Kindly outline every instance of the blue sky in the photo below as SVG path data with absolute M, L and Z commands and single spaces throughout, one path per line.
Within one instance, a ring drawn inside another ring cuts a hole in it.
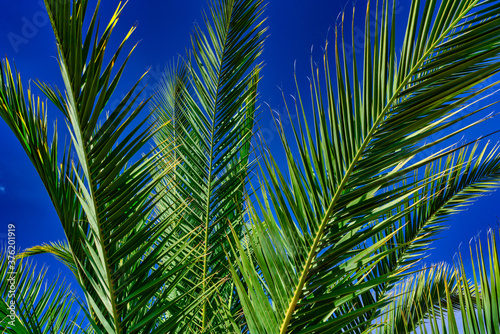
M 262 59 L 265 64 L 260 85 L 260 100 L 263 106 L 259 125 L 272 150 L 280 151 L 279 139 L 269 111 L 264 102 L 283 115 L 284 107 L 280 89 L 287 95 L 296 93 L 293 78 L 294 62 L 296 61 L 297 75 L 305 96 L 307 91 L 311 47 L 314 46 L 312 56 L 314 61 L 321 62 L 321 49 L 327 37 L 333 38 L 332 28 L 338 23 L 338 14 L 344 7 L 349 14 L 353 5 L 351 1 L 337 0 L 269 0 L 266 12 L 269 37 L 266 42 Z M 115 37 L 116 44 L 131 25 L 137 22 L 138 27 L 129 46 L 140 40 L 117 92 L 116 99 L 147 69 L 151 69 L 145 80 L 148 86 L 147 92 L 152 92 L 165 66 L 179 55 L 184 55 L 190 41 L 189 36 L 195 22 L 202 22 L 201 10 L 206 7 L 206 0 L 172 0 L 164 1 L 142 0 L 131 0 L 123 12 Z M 6 239 L 7 224 L 14 223 L 17 228 L 17 245 L 22 249 L 47 242 L 62 240 L 64 235 L 57 216 L 48 196 L 36 172 L 21 147 L 4 122 L 0 121 L 0 239 Z M 8 1 L 0 0 L 0 54 L 14 61 L 26 85 L 31 78 L 62 86 L 56 58 L 56 46 L 50 25 L 41 1 L 31 0 Z M 480 200 L 466 211 L 450 220 L 450 229 L 441 234 L 442 239 L 434 243 L 435 249 L 427 262 L 451 261 L 460 244 L 464 244 L 462 250 L 467 251 L 467 242 L 481 230 L 484 238 L 488 226 L 496 226 L 499 212 L 500 194 L 496 193 Z M 365 1 L 359 0 L 356 5 L 357 13 L 354 25 L 355 47 L 358 52 L 362 52 Z M 498 129 L 498 120 L 494 119 L 487 124 L 466 133 L 465 139 L 471 139 Z M 409 5 L 409 0 L 398 0 L 396 4 L 398 25 L 404 31 Z M 103 21 L 110 17 L 118 1 L 103 1 L 101 15 Z M 68 273 L 53 259 L 44 256 L 37 259 L 50 265 L 50 272 L 54 274 L 59 270 Z M 61 115 L 53 108 L 49 108 L 49 120 L 61 119 Z M 63 128 L 64 124 L 61 120 L 58 127 Z

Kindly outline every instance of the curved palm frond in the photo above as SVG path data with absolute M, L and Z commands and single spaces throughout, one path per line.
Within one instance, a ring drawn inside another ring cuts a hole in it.
M 425 158 L 419 158 L 417 154 L 433 148 L 478 122 L 466 124 L 465 120 L 476 112 L 461 108 L 478 98 L 497 82 L 485 88 L 475 88 L 499 71 L 500 39 L 494 27 L 500 23 L 500 18 L 496 15 L 497 3 L 492 1 L 415 1 L 412 5 L 401 56 L 396 60 L 395 41 L 395 17 L 390 18 L 390 1 L 383 1 L 374 37 L 370 31 L 369 5 L 367 13 L 363 72 L 360 77 L 354 54 L 352 71 L 348 69 L 343 39 L 335 44 L 336 77 L 331 74 L 328 58 L 325 53 L 325 93 L 319 78 L 319 70 L 312 69 L 310 109 L 314 111 L 314 124 L 309 126 L 306 107 L 299 92 L 295 106 L 297 113 L 305 116 L 293 129 L 300 158 L 295 160 L 291 144 L 280 127 L 280 133 L 287 158 L 286 173 L 282 171 L 271 155 L 264 155 L 262 168 L 270 177 L 261 181 L 262 197 L 251 214 L 254 257 L 248 256 L 242 247 L 236 242 L 240 255 L 238 266 L 233 269 L 233 275 L 250 330 L 257 333 L 305 333 L 370 332 L 388 298 L 362 299 L 383 285 L 391 286 L 407 268 L 395 266 L 379 275 L 372 275 L 388 258 L 411 254 L 424 243 L 422 235 L 391 247 L 383 247 L 411 229 L 411 217 L 438 203 L 445 184 L 456 188 L 445 195 L 450 197 L 436 217 L 427 217 L 432 227 L 467 199 L 497 187 L 498 154 L 496 149 L 481 153 L 487 157 L 476 165 L 465 161 L 464 151 L 454 158 L 452 153 L 459 148 L 446 149 Z M 423 176 L 414 173 L 434 162 L 436 170 Z M 479 175 L 487 169 L 484 180 L 469 180 L 466 172 Z M 422 145 L 423 140 L 439 133 L 438 139 Z M 458 131 L 450 132 L 448 127 L 461 121 Z M 244 284 L 237 279 L 236 268 L 240 270 L 244 278 Z M 439 159 L 450 160 L 438 166 Z M 353 73 L 352 86 L 349 72 Z M 361 77 L 362 85 L 356 84 Z
M 425 268 L 419 273 L 410 277 L 403 282 L 396 285 L 390 293 L 396 296 L 383 312 L 383 326 L 378 329 L 376 333 L 410 333 L 417 329 L 422 330 L 422 326 L 426 326 L 425 321 L 432 317 L 439 317 L 443 315 L 443 310 L 447 310 L 446 290 L 448 289 L 453 311 L 456 312 L 460 307 L 459 299 L 457 294 L 458 288 L 456 273 L 445 264 L 441 264 L 430 268 Z
M 500 260 L 495 232 L 490 229 L 486 253 L 480 242 L 476 240 L 475 252 L 470 248 L 471 259 L 473 277 L 472 284 L 469 283 L 468 275 L 464 267 L 461 255 L 455 267 L 460 285 L 458 293 L 460 304 L 460 312 L 462 319 L 462 327 L 465 332 L 470 333 L 491 333 L 496 334 L 500 333 Z M 458 332 L 458 324 L 457 319 L 453 316 L 448 316 L 448 328 L 449 332 Z M 447 287 L 446 291 L 447 303 L 450 303 L 451 290 Z M 474 262 L 474 253 L 476 254 L 477 270 Z M 449 315 L 453 312 L 448 305 L 448 313 Z
M 104 119 L 104 112 L 128 61 L 130 53 L 120 67 L 115 67 L 117 59 L 134 28 L 131 29 L 106 65 L 105 52 L 112 32 L 124 7 L 120 3 L 104 31 L 100 35 L 97 20 L 99 3 L 84 34 L 84 24 L 88 1 L 65 2 L 46 0 L 45 4 L 56 36 L 60 67 L 65 87 L 65 93 L 39 82 L 40 88 L 64 114 L 72 140 L 74 157 L 67 151 L 60 168 L 57 159 L 56 136 L 51 148 L 47 145 L 45 112 L 44 105 L 33 103 L 33 97 L 28 90 L 28 103 L 25 103 L 20 80 L 16 81 L 7 62 L 5 76 L 2 69 L 2 115 L 17 135 L 41 176 L 61 218 L 68 241 L 69 249 L 64 248 L 64 257 L 72 256 L 71 265 L 84 292 L 89 308 L 90 322 L 96 332 L 117 333 L 149 331 L 183 331 L 178 319 L 189 320 L 195 306 L 203 302 L 205 294 L 200 294 L 197 300 L 188 299 L 188 294 L 172 294 L 173 287 L 184 279 L 198 259 L 191 251 L 190 245 L 197 230 L 180 238 L 176 234 L 182 212 L 154 212 L 156 202 L 170 189 L 157 187 L 162 177 L 155 171 L 159 163 L 154 156 L 154 150 L 136 158 L 153 134 L 150 126 L 143 127 L 148 118 L 136 122 L 147 101 L 136 103 L 140 92 L 134 93 L 140 79 L 116 108 Z M 61 255 L 62 248 L 55 249 L 53 245 L 31 250 L 36 252 L 47 251 Z M 167 167 L 162 174 L 168 173 L 174 162 L 162 161 Z
M 79 277 L 76 263 L 73 254 L 69 245 L 65 242 L 51 242 L 51 243 L 38 246 L 31 247 L 18 254 L 17 258 L 23 259 L 34 255 L 45 254 L 51 254 L 68 268 L 72 271 L 76 279 Z
M 498 148 L 489 149 L 487 144 L 476 157 L 477 144 L 469 153 L 466 147 L 450 154 L 446 157 L 427 166 L 424 171 L 425 179 L 442 170 L 447 170 L 445 175 L 423 188 L 415 195 L 416 199 L 408 199 L 402 203 L 400 208 L 396 208 L 392 215 L 398 215 L 412 205 L 412 201 L 421 201 L 422 205 L 401 218 L 391 228 L 381 232 L 372 239 L 374 243 L 385 237 L 395 229 L 401 227 L 391 240 L 384 244 L 377 252 L 382 253 L 388 253 L 391 249 L 393 252 L 378 263 L 376 267 L 365 279 L 366 281 L 375 280 L 377 277 L 404 270 L 403 275 L 407 275 L 407 271 L 423 259 L 432 242 L 445 227 L 443 223 L 452 215 L 462 210 L 467 206 L 472 204 L 474 200 L 491 192 L 491 188 L 500 182 L 500 158 L 496 153 Z M 384 299 L 391 293 L 392 285 L 385 282 L 374 288 L 374 293 L 365 293 L 360 297 L 364 303 L 369 303 Z M 418 180 L 418 172 L 413 178 Z M 400 330 L 402 327 L 394 327 Z
M 80 203 L 73 189 L 76 179 L 75 169 L 72 168 L 72 160 L 71 146 L 64 147 L 64 152 L 62 158 L 59 157 L 58 134 L 56 124 L 50 145 L 49 142 L 47 116 L 47 105 L 32 93 L 31 87 L 24 91 L 20 74 L 10 65 L 9 61 L 5 59 L 0 64 L 0 116 L 6 122 L 18 139 L 37 171 L 51 199 L 65 232 L 74 230 L 79 223 L 86 230 L 86 221 L 82 218 Z M 78 241 L 70 239 L 68 248 L 81 249 L 81 245 Z
M 402 287 L 411 293 L 402 294 L 395 299 L 389 307 L 391 311 L 386 314 L 387 322 L 379 333 L 413 333 L 417 332 L 438 333 L 499 333 L 500 329 L 500 305 L 499 298 L 500 266 L 498 248 L 495 233 L 490 229 L 486 253 L 480 242 L 476 240 L 475 251 L 470 246 L 471 262 L 471 269 L 466 271 L 460 254 L 453 269 L 441 267 L 415 276 L 408 283 L 411 287 Z M 468 279 L 472 273 L 473 279 Z

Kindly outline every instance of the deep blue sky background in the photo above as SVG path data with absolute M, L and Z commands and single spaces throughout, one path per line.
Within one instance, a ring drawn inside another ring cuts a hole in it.
M 350 25 L 352 2 L 343 0 L 269 0 L 266 12 L 269 37 L 266 42 L 262 59 L 265 63 L 260 86 L 260 101 L 268 104 L 280 114 L 286 115 L 280 89 L 287 95 L 296 93 L 293 78 L 294 61 L 297 60 L 297 74 L 304 96 L 308 96 L 308 79 L 311 49 L 314 44 L 313 60 L 321 62 L 321 49 L 328 35 L 332 39 L 333 31 L 340 11 L 345 7 Z M 179 54 L 184 55 L 190 41 L 189 37 L 195 22 L 202 22 L 201 10 L 206 7 L 206 0 L 171 0 L 167 1 L 131 0 L 124 11 L 115 34 L 115 43 L 119 42 L 131 25 L 137 22 L 138 28 L 131 39 L 130 47 L 138 40 L 139 45 L 131 59 L 115 98 L 116 100 L 146 69 L 152 68 L 145 80 L 151 93 L 161 75 L 163 68 Z M 64 238 L 63 232 L 49 198 L 35 170 L 14 136 L 4 122 L 0 119 L 0 239 L 5 241 L 8 223 L 15 222 L 17 229 L 17 244 L 21 249 Z M 0 0 L 0 55 L 14 61 L 26 86 L 29 79 L 37 79 L 62 86 L 56 58 L 56 46 L 42 1 L 28 0 L 9 1 Z M 465 244 L 480 231 L 484 237 L 487 227 L 497 225 L 500 193 L 481 199 L 467 211 L 453 217 L 448 224 L 452 227 L 441 235 L 442 239 L 434 243 L 435 249 L 427 262 L 450 261 L 461 243 Z M 279 140 L 268 108 L 262 103 L 260 126 L 267 142 L 276 153 L 280 150 Z M 357 53 L 362 51 L 362 34 L 364 27 L 365 0 L 358 0 L 354 30 Z M 498 118 L 467 133 L 465 139 L 470 139 L 498 129 Z M 397 5 L 397 18 L 401 33 L 405 29 L 409 0 L 398 0 Z M 69 273 L 54 260 L 46 256 L 39 256 L 39 261 L 50 265 L 50 277 L 61 269 L 65 275 Z M 103 1 L 101 15 L 103 24 L 116 8 L 117 1 Z M 60 113 L 50 106 L 48 120 L 61 119 Z M 58 126 L 64 129 L 64 122 L 60 121 Z

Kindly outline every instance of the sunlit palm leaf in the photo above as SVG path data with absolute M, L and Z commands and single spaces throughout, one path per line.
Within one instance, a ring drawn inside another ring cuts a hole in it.
M 445 175 L 422 189 L 416 196 L 423 204 L 403 217 L 393 227 L 374 236 L 374 243 L 383 238 L 395 228 L 402 227 L 392 240 L 382 246 L 379 252 L 387 252 L 391 249 L 395 249 L 393 253 L 378 263 L 376 269 L 367 276 L 365 280 L 371 280 L 395 271 L 401 268 L 410 268 L 423 258 L 431 243 L 445 227 L 443 223 L 453 214 L 462 210 L 476 199 L 490 192 L 492 187 L 500 182 L 500 162 L 496 147 L 490 150 L 486 157 L 486 153 L 489 147 L 486 145 L 482 152 L 476 157 L 476 146 L 469 151 L 462 149 L 426 167 L 424 174 L 426 178 L 442 170 L 448 171 Z M 368 303 L 384 298 L 391 289 L 391 285 L 385 282 L 375 289 L 375 293 L 367 293 L 362 296 Z M 394 214 L 405 211 L 416 199 L 407 199 Z M 394 328 L 393 325 L 386 328 Z M 414 178 L 418 179 L 417 173 Z
M 71 165 L 71 147 L 65 147 L 63 156 L 59 158 L 59 153 L 57 128 L 55 125 L 51 143 L 49 143 L 46 103 L 32 93 L 30 87 L 24 91 L 20 75 L 11 66 L 6 58 L 0 65 L 0 116 L 9 126 L 18 139 L 37 171 L 51 199 L 65 232 L 74 231 L 79 224 L 86 230 L 86 222 L 81 215 L 81 206 L 71 184 L 76 182 L 74 170 Z M 70 238 L 68 246 L 69 253 L 72 248 L 78 251 L 82 249 L 81 242 Z
M 73 273 L 76 279 L 79 277 L 77 268 L 74 257 L 70 248 L 68 244 L 64 242 L 55 242 L 48 244 L 44 244 L 37 246 L 31 247 L 18 254 L 18 258 L 23 258 L 28 257 L 33 255 L 44 254 L 51 254 L 68 267 Z
M 104 63 L 106 46 L 123 7 L 120 3 L 108 25 L 99 37 L 97 19 L 98 8 L 94 12 L 86 35 L 83 31 L 87 1 L 62 2 L 47 0 L 46 5 L 56 37 L 60 67 L 66 89 L 65 94 L 40 82 L 40 87 L 49 98 L 65 115 L 72 140 L 75 156 L 66 155 L 62 172 L 57 169 L 57 148 L 48 149 L 42 107 L 32 111 L 32 107 L 23 113 L 16 113 L 17 104 L 25 104 L 21 86 L 16 87 L 7 63 L 7 75 L 2 75 L 2 106 L 8 122 L 20 139 L 35 165 L 41 160 L 49 170 L 39 171 L 50 194 L 69 197 L 76 213 L 65 207 L 61 207 L 63 225 L 71 249 L 43 245 L 30 251 L 58 253 L 60 258 L 72 256 L 72 261 L 64 261 L 76 272 L 90 309 L 91 324 L 96 332 L 121 333 L 183 330 L 175 319 L 188 319 L 195 306 L 203 301 L 204 295 L 193 301 L 185 295 L 170 295 L 172 287 L 184 278 L 197 259 L 189 253 L 189 245 L 196 231 L 179 238 L 176 234 L 182 212 L 154 212 L 155 203 L 170 189 L 157 187 L 162 176 L 155 173 L 158 160 L 148 153 L 141 157 L 136 158 L 152 135 L 151 126 L 144 127 L 147 117 L 133 125 L 147 101 L 135 104 L 140 93 L 134 93 L 137 83 L 116 108 L 104 119 L 104 110 L 121 76 L 128 58 L 119 68 L 115 68 L 116 60 L 133 27 L 107 65 Z M 44 155 L 37 160 L 35 152 L 45 150 L 50 158 L 43 162 Z M 29 115 L 32 119 L 27 131 L 21 128 Z M 174 162 L 162 161 L 167 164 L 164 173 L 168 173 Z M 69 158 L 77 158 L 72 169 Z M 50 189 L 61 184 L 65 189 Z
M 457 310 L 460 306 L 457 294 L 458 287 L 455 272 L 446 265 L 439 265 L 428 269 L 424 269 L 423 271 L 399 284 L 390 292 L 396 296 L 392 303 L 388 305 L 383 317 L 383 325 L 378 331 L 378 333 L 410 333 L 422 326 L 426 326 L 425 320 L 430 318 L 431 313 L 440 316 L 442 306 L 446 311 L 446 289 L 449 289 L 453 304 L 452 309 Z
M 73 144 L 83 171 L 77 178 L 79 186 L 78 197 L 89 223 L 89 229 L 76 231 L 75 236 L 85 245 L 84 252 L 75 255 L 78 269 L 84 273 L 87 280 L 84 291 L 100 328 L 110 333 L 175 330 L 179 323 L 171 320 L 187 317 L 193 309 L 188 305 L 177 313 L 171 306 L 181 302 L 185 295 L 171 297 L 170 290 L 188 272 L 193 262 L 185 249 L 189 244 L 189 235 L 167 245 L 176 231 L 180 213 L 153 212 L 156 202 L 168 189 L 157 190 L 160 178 L 155 172 L 158 161 L 148 154 L 134 162 L 133 158 L 144 146 L 152 136 L 151 127 L 141 128 L 148 118 L 131 127 L 147 101 L 134 105 L 140 93 L 133 93 L 139 81 L 123 99 L 116 109 L 112 110 L 102 126 L 98 125 L 106 105 L 118 82 L 125 64 L 121 66 L 115 76 L 111 76 L 118 55 L 134 28 L 132 28 L 108 64 L 104 65 L 105 48 L 123 7 L 121 3 L 101 36 L 97 37 L 95 26 L 96 10 L 85 38 L 82 33 L 86 2 L 75 1 L 72 10 L 53 1 L 47 1 L 47 6 L 58 44 L 60 63 L 67 94 L 64 100 L 57 99 L 69 121 Z M 49 97 L 61 96 L 57 91 L 45 87 Z M 82 40 L 81 47 L 75 47 L 74 42 Z M 160 258 L 169 258 L 161 263 Z M 169 165 L 164 172 L 168 174 Z
M 292 148 L 282 129 L 280 133 L 287 157 L 287 172 L 282 172 L 271 155 L 264 156 L 264 168 L 270 179 L 262 181 L 263 197 L 252 215 L 254 240 L 255 258 L 247 257 L 241 247 L 239 269 L 243 273 L 246 285 L 238 284 L 239 292 L 250 330 L 259 333 L 326 333 L 368 331 L 388 299 L 381 298 L 376 300 L 363 298 L 383 285 L 391 285 L 405 268 L 395 267 L 378 275 L 371 275 L 386 258 L 400 256 L 397 252 L 409 254 L 410 247 L 404 243 L 386 248 L 381 247 L 396 238 L 409 222 L 404 218 L 426 208 L 451 176 L 451 182 L 467 169 L 461 165 L 436 165 L 437 170 L 415 178 L 415 171 L 450 155 L 449 149 L 419 160 L 416 155 L 443 142 L 469 126 L 464 120 L 475 112 L 459 109 L 486 90 L 473 88 L 499 71 L 500 37 L 493 27 L 500 23 L 500 18 L 496 16 L 497 3 L 490 1 L 426 1 L 413 1 L 401 56 L 396 64 L 394 2 L 383 1 L 378 13 L 374 37 L 370 29 L 369 5 L 367 10 L 363 75 L 359 78 L 355 54 L 352 59 L 353 69 L 348 68 L 342 39 L 341 44 L 335 43 L 336 75 L 331 74 L 328 59 L 325 54 L 326 91 L 321 87 L 319 70 L 313 68 L 311 100 L 314 116 L 314 125 L 307 125 L 306 106 L 299 93 L 295 107 L 304 117 L 294 129 L 299 159 L 292 155 Z M 478 181 L 477 187 L 471 192 L 491 190 L 499 184 L 490 170 L 493 180 Z M 467 198 L 456 195 L 451 206 L 444 205 L 436 223 Z M 467 26 L 464 21 L 480 9 L 482 21 L 474 20 Z M 465 123 L 455 132 L 442 132 L 459 121 Z M 438 139 L 422 146 L 421 141 L 438 132 Z M 499 155 L 493 150 L 487 162 L 496 161 Z M 472 169 L 481 170 L 482 163 Z M 390 20 L 390 6 L 393 16 Z

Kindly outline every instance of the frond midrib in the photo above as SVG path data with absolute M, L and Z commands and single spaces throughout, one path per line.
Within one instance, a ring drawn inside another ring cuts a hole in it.
M 227 25 L 223 42 L 221 46 L 222 54 L 220 58 L 220 62 L 217 69 L 217 79 L 215 100 L 211 114 L 210 145 L 210 151 L 208 165 L 207 188 L 207 193 L 205 205 L 205 219 L 204 223 L 205 233 L 204 237 L 203 262 L 203 294 L 205 294 L 207 287 L 208 266 L 209 248 L 208 242 L 210 222 L 210 214 L 212 206 L 212 184 L 214 155 L 214 141 L 216 122 L 216 117 L 220 95 L 222 66 L 227 55 L 226 50 L 227 49 L 228 37 L 227 33 L 232 21 L 232 15 L 234 7 L 234 2 L 232 2 L 230 8 L 229 19 Z M 207 303 L 204 301 L 202 312 L 202 332 L 205 328 L 207 320 Z

